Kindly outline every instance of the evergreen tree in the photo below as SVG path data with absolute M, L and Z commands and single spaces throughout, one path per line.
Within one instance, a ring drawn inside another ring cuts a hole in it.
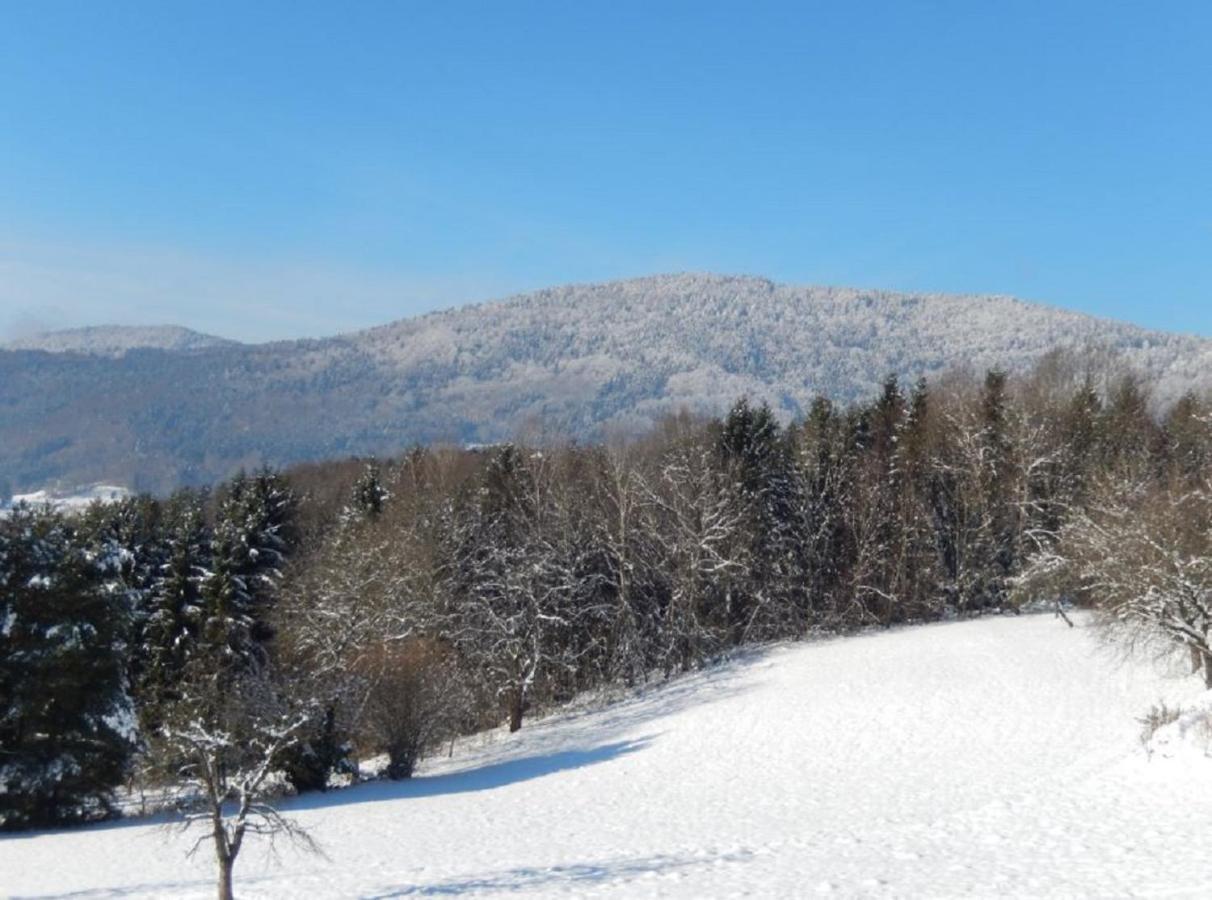
M 379 465 L 372 459 L 354 484 L 350 512 L 352 516 L 373 519 L 380 515 L 386 502 L 390 497 L 390 492 L 383 486 Z
M 251 668 L 262 665 L 266 659 L 266 646 L 272 635 L 267 616 L 273 592 L 291 544 L 291 528 L 296 499 L 283 478 L 273 471 L 265 469 L 252 476 L 241 474 L 228 485 L 221 499 L 210 543 L 210 569 L 202 584 L 203 620 L 201 634 L 208 646 L 217 648 L 234 668 Z
M 796 533 L 801 537 L 795 548 L 800 560 L 799 568 L 806 589 L 805 612 L 809 619 L 819 622 L 835 622 L 839 613 L 843 574 L 848 568 L 850 542 L 843 514 L 852 479 L 851 457 L 844 419 L 827 398 L 819 397 L 814 400 L 806 419 L 796 432 L 797 461 L 794 469 L 798 483 L 795 495 L 798 500 Z
M 111 589 L 121 561 L 109 548 L 90 547 L 57 513 L 20 506 L 0 521 L 0 828 L 51 827 L 111 815 L 111 794 L 126 772 L 134 739 L 133 717 L 125 682 L 126 633 L 130 616 L 123 592 Z
M 735 404 L 721 426 L 719 441 L 720 465 L 731 488 L 730 494 L 741 522 L 740 527 L 748 544 L 746 575 L 727 599 L 727 625 L 733 644 L 760 637 L 778 637 L 798 632 L 803 624 L 795 614 L 799 606 L 789 598 L 803 584 L 793 570 L 795 536 L 795 500 L 788 441 L 771 409 L 765 404 L 753 408 L 745 398 Z
M 180 491 L 169 500 L 164 516 L 164 551 L 148 596 L 140 644 L 144 665 L 140 686 L 141 712 L 151 720 L 157 719 L 162 706 L 177 697 L 176 686 L 200 639 L 204 613 L 202 586 L 208 575 L 208 537 L 203 519 L 203 496 L 191 491 Z
M 1187 482 L 1196 482 L 1208 472 L 1212 461 L 1212 415 L 1203 403 L 1191 392 L 1182 396 L 1166 415 L 1163 425 L 1164 433 L 1165 461 L 1171 472 Z
M 981 600 L 984 605 L 997 606 L 1005 601 L 1007 590 L 1006 581 L 1013 572 L 1018 561 L 1017 536 L 1017 512 L 1015 505 L 1016 470 L 1008 400 L 1006 395 L 1007 373 L 992 369 L 986 376 L 981 401 L 982 432 L 981 441 L 984 461 L 981 471 L 986 507 L 985 513 L 986 529 L 983 552 L 988 555 L 985 597 Z

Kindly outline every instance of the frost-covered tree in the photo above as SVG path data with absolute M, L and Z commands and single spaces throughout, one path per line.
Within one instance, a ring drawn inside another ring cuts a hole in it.
M 449 654 L 420 652 L 418 648 L 433 648 L 442 624 L 437 608 L 440 589 L 439 529 L 446 520 L 448 502 L 429 502 L 436 492 L 429 484 L 431 458 L 414 452 L 399 470 L 391 490 L 392 500 L 373 515 L 358 512 L 357 497 L 366 485 L 355 484 L 352 498 L 320 545 L 293 562 L 281 589 L 275 625 L 278 665 L 290 671 L 294 689 L 306 692 L 323 707 L 324 716 L 305 729 L 286 773 L 298 789 L 323 788 L 330 772 L 344 768 L 351 743 L 367 754 L 387 753 L 391 777 L 408 777 L 421 753 L 465 715 L 466 707 Z
M 667 582 L 661 564 L 651 494 L 639 460 L 626 447 L 615 444 L 595 455 L 592 501 L 593 517 L 587 524 L 600 551 L 602 600 L 601 635 L 604 680 L 631 683 L 645 679 L 658 660 L 661 609 L 666 604 Z
M 280 769 L 282 756 L 294 746 L 312 711 L 286 704 L 265 671 L 228 674 L 229 659 L 220 653 L 210 657 L 194 656 L 181 683 L 181 695 L 157 731 L 149 737 L 148 767 L 152 775 L 174 785 L 183 828 L 202 831 L 190 853 L 209 843 L 216 857 L 218 900 L 232 900 L 234 864 L 248 836 L 286 837 L 308 849 L 319 850 L 305 831 L 275 808 L 273 775 Z
M 715 449 L 702 440 L 690 439 L 675 445 L 662 460 L 659 480 L 651 487 L 651 501 L 655 509 L 656 535 L 669 583 L 668 596 L 660 617 L 658 658 L 665 675 L 684 670 L 727 647 L 738 623 L 744 629 L 744 617 L 738 614 L 749 569 L 749 546 L 743 527 L 743 511 L 735 501 L 734 484 L 715 463 Z
M 969 612 L 1003 606 L 1009 601 L 1010 581 L 1022 563 L 1022 458 L 1016 443 L 1022 425 L 1008 395 L 1006 375 L 997 370 L 988 372 L 976 397 L 962 395 L 953 402 L 944 422 L 949 435 L 932 461 L 931 502 L 937 524 L 943 585 L 950 605 L 958 611 Z
M 1055 547 L 1036 557 L 1023 579 L 1035 591 L 1072 592 L 1095 610 L 1098 621 L 1109 637 L 1129 650 L 1164 653 L 1176 650 L 1189 655 L 1195 670 L 1201 672 L 1207 688 L 1212 689 L 1212 482 L 1207 477 L 1198 485 L 1107 482 L 1089 507 L 1075 513 L 1061 530 Z
M 366 661 L 386 642 L 402 641 L 416 632 L 415 622 L 409 617 L 405 575 L 399 566 L 398 544 L 380 522 L 345 516 L 319 548 L 292 565 L 283 583 L 274 620 L 279 668 L 288 676 L 291 692 L 314 699 L 321 713 L 301 730 L 299 743 L 288 753 L 287 776 L 298 790 L 324 789 L 332 772 L 348 769 L 351 736 L 357 732 L 371 685 Z
M 481 477 L 476 495 L 463 508 L 452 541 L 452 561 L 449 569 L 448 596 L 442 633 L 494 689 L 507 712 L 510 730 L 518 730 L 533 692 L 546 686 L 552 677 L 575 666 L 582 650 L 575 640 L 578 622 L 594 609 L 581 601 L 596 585 L 581 568 L 577 535 L 568 529 L 553 491 L 552 466 L 543 453 L 509 445 L 497 451 Z
M 795 546 L 804 592 L 806 626 L 833 627 L 840 625 L 846 604 L 841 583 L 849 566 L 850 542 L 845 515 L 846 500 L 854 481 L 854 466 L 844 418 L 827 398 L 818 397 L 813 403 L 805 420 L 793 429 L 794 461 L 793 474 L 796 479 L 795 533 L 800 537 Z

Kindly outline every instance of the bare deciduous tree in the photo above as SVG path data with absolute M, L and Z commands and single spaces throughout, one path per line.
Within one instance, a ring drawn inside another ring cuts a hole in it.
M 1194 670 L 1201 671 L 1206 685 L 1212 690 L 1212 481 L 1198 484 L 1128 484 L 1114 482 L 1104 486 L 1086 509 L 1075 512 L 1061 531 L 1055 547 L 1038 556 L 1024 577 L 1060 590 L 1068 588 L 1080 594 L 1093 607 L 1108 636 L 1129 649 L 1163 654 L 1177 650 L 1190 654 Z
M 234 677 L 222 672 L 204 672 L 194 669 L 187 691 L 151 742 L 148 762 L 160 779 L 169 781 L 177 792 L 182 829 L 203 829 L 189 853 L 211 843 L 218 867 L 217 897 L 221 900 L 233 898 L 233 867 L 247 837 L 286 838 L 310 851 L 319 852 L 318 846 L 301 826 L 281 814 L 274 804 L 274 777 L 283 753 L 292 748 L 309 717 L 305 711 L 288 709 L 276 696 L 266 676 L 258 673 Z

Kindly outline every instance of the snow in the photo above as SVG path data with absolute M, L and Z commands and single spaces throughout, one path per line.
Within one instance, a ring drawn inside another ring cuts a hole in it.
M 73 493 L 61 493 L 44 489 L 28 493 L 14 495 L 9 504 L 0 503 L 0 510 L 23 503 L 33 506 L 41 506 L 47 504 L 60 511 L 78 511 L 86 508 L 95 501 L 106 503 L 121 501 L 131 495 L 131 491 L 123 486 L 104 484 L 99 484 L 80 489 Z
M 1212 690 L 1193 701 L 1185 704 L 1174 721 L 1157 729 L 1148 741 L 1148 751 L 1152 759 L 1179 762 L 1184 765 L 1212 765 Z
M 1184 706 L 1199 699 L 1198 679 L 1168 680 L 1147 666 L 1119 662 L 1096 642 L 1082 617 L 1073 630 L 1047 615 L 965 621 L 765 650 L 597 708 L 572 709 L 528 724 L 515 736 L 498 732 L 465 742 L 450 759 L 433 759 L 411 783 L 377 783 L 291 801 L 287 811 L 319 841 L 327 859 L 280 847 L 277 864 L 255 843 L 236 862 L 237 895 L 248 897 L 571 896 L 680 897 L 765 896 L 1211 896 L 1212 762 L 1204 759 L 1149 761 L 1141 744 L 1138 718 L 1159 700 Z M 16 896 L 205 897 L 213 893 L 212 858 L 207 852 L 185 859 L 191 839 L 145 821 L 0 839 L 0 891 Z

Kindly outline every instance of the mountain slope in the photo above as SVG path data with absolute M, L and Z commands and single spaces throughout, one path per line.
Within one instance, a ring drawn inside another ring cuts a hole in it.
M 433 759 L 412 782 L 374 784 L 291 801 L 288 810 L 320 842 L 328 859 L 283 850 L 281 864 L 267 862 L 264 847 L 252 843 L 236 864 L 237 893 L 260 897 L 550 896 L 684 897 L 925 896 L 1207 896 L 1212 887 L 1206 836 L 1212 824 L 1212 766 L 1144 759 L 1135 719 L 1160 697 L 1180 700 L 1199 690 L 1198 680 L 1162 681 L 1149 667 L 1120 665 L 1101 649 L 1083 624 L 1072 630 L 1050 616 L 1022 616 L 929 626 L 772 650 L 666 684 L 596 711 L 568 713 L 466 743 L 449 759 Z M 205 897 L 213 890 L 209 853 L 184 858 L 193 838 L 137 823 L 0 840 L 0 865 L 6 891 L 21 896 Z
M 224 346 L 235 346 L 236 342 L 177 326 L 127 326 L 103 325 L 45 332 L 0 344 L 0 349 L 17 350 L 38 350 L 57 353 L 69 352 L 112 357 L 121 357 L 131 350 L 142 349 L 154 349 L 172 351 L 189 351 Z
M 922 295 L 777 285 L 763 279 L 683 274 L 564 288 L 438 313 L 325 340 L 209 347 L 187 353 L 140 351 L 117 358 L 18 351 L 0 352 L 0 473 L 7 473 L 13 490 L 103 481 L 154 489 L 223 477 L 240 465 L 280 464 L 338 454 L 394 452 L 414 441 L 495 441 L 535 423 L 574 437 L 592 437 L 607 429 L 641 430 L 679 407 L 714 413 L 744 393 L 768 401 L 786 417 L 803 411 L 817 392 L 845 400 L 871 395 L 890 371 L 909 379 L 959 365 L 1023 368 L 1054 347 L 1107 347 L 1160 381 L 1165 396 L 1205 383 L 1212 366 L 1212 341 L 1147 330 L 1000 297 Z

